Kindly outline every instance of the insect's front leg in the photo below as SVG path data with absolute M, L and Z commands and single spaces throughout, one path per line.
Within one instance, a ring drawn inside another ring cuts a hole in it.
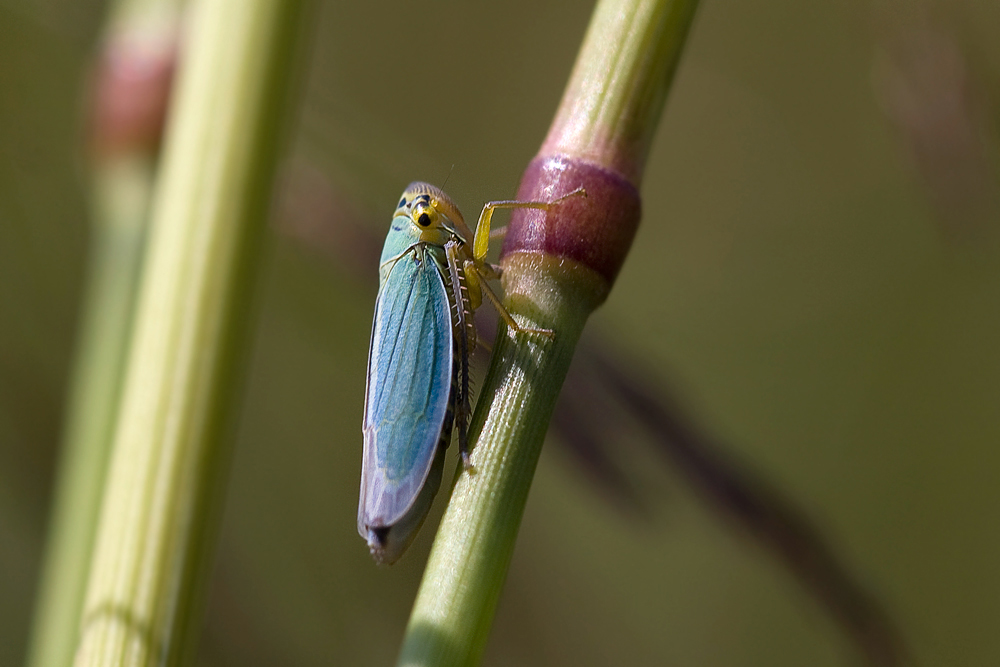
M 490 230 L 492 215 L 497 209 L 533 209 L 548 210 L 570 198 L 587 196 L 586 190 L 582 187 L 549 202 L 533 201 L 518 201 L 514 200 L 489 202 L 485 205 L 478 221 L 474 235 L 473 250 L 473 258 L 478 262 L 482 262 L 487 253 L 489 241 L 492 236 Z

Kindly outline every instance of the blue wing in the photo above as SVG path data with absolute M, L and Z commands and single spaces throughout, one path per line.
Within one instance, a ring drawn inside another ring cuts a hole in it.
M 424 489 L 432 474 L 440 440 L 449 415 L 453 360 L 452 331 L 449 302 L 442 275 L 429 249 L 418 245 L 398 259 L 385 276 L 377 299 L 369 359 L 364 424 L 364 453 L 358 521 L 359 532 L 374 548 L 372 531 L 382 530 L 382 534 L 398 523 L 410 524 L 417 518 L 415 529 L 421 523 L 426 510 L 418 517 L 406 516 L 416 504 L 428 506 L 437 489 Z

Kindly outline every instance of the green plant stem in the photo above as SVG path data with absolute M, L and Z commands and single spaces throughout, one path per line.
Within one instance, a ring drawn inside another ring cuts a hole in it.
M 27 663 L 30 667 L 65 667 L 71 664 L 75 647 L 109 452 L 110 440 L 118 403 L 143 246 L 146 215 L 153 168 L 149 157 L 136 156 L 103 166 L 95 178 L 93 207 L 96 223 L 92 232 L 87 283 L 61 459 L 56 480 L 52 516 L 36 605 Z
M 635 184 L 639 185 L 648 154 L 697 6 L 697 0 L 601 0 L 597 5 L 558 111 L 539 155 L 573 155 L 619 173 Z
M 42 565 L 26 664 L 30 667 L 67 667 L 73 661 L 110 450 L 110 444 L 117 413 L 147 227 L 147 219 L 165 103 L 174 62 L 181 0 L 119 0 L 110 11 L 93 81 L 98 82 L 91 94 L 91 238 L 75 360 L 51 510 L 47 543 Z M 120 114 L 123 99 L 132 113 Z
M 212 553 L 228 465 L 234 391 L 246 336 L 248 305 L 260 237 L 268 208 L 283 114 L 304 1 L 293 0 L 206 0 L 195 6 L 152 209 L 151 230 L 85 603 L 75 665 L 183 665 L 195 646 L 202 615 L 203 589 Z
M 469 436 L 478 438 L 474 456 L 475 474 L 460 474 L 436 539 L 416 601 L 399 661 L 399 665 L 476 665 L 485 647 L 495 609 L 513 551 L 516 535 L 552 408 L 578 338 L 600 292 L 599 277 L 584 266 L 569 267 L 551 258 L 535 257 L 528 273 L 530 284 L 506 283 L 508 303 L 516 303 L 528 292 L 540 291 L 546 298 L 519 304 L 523 325 L 558 330 L 555 340 L 536 335 L 526 342 L 503 333 L 497 340 L 491 367 L 479 401 L 490 404 L 490 410 L 477 410 Z
M 605 298 L 631 243 L 640 214 L 636 187 L 695 8 L 695 0 L 599 0 L 561 106 L 540 153 L 526 173 L 517 198 L 524 200 L 551 199 L 584 185 L 589 193 L 586 201 L 568 202 L 544 214 L 513 215 L 501 263 L 504 270 L 505 307 L 526 327 L 553 329 L 555 338 L 511 333 L 503 325 L 470 429 L 474 473 L 460 470 L 413 608 L 398 664 L 409 666 L 476 665 L 483 654 L 548 423 L 574 349 L 587 317 Z

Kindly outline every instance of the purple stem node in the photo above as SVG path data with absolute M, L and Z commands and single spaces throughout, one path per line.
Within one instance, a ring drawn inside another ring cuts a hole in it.
M 549 210 L 519 209 L 513 212 L 501 256 L 519 252 L 542 253 L 578 262 L 597 272 L 612 286 L 628 253 L 637 230 L 641 214 L 641 201 L 636 187 L 622 175 L 582 159 L 564 155 L 543 155 L 535 158 L 524 173 L 516 199 L 523 201 L 551 201 L 581 187 L 586 190 L 586 197 L 572 197 Z

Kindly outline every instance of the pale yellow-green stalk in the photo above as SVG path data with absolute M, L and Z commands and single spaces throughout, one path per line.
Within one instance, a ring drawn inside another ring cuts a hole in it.
M 298 0 L 203 0 L 191 6 L 190 25 L 166 135 L 163 162 L 153 201 L 150 235 L 84 609 L 75 663 L 78 667 L 126 665 L 180 665 L 192 655 L 201 622 L 204 584 L 211 560 L 222 491 L 227 477 L 234 399 L 248 322 L 247 313 L 259 239 L 267 216 L 277 153 L 304 4 Z

